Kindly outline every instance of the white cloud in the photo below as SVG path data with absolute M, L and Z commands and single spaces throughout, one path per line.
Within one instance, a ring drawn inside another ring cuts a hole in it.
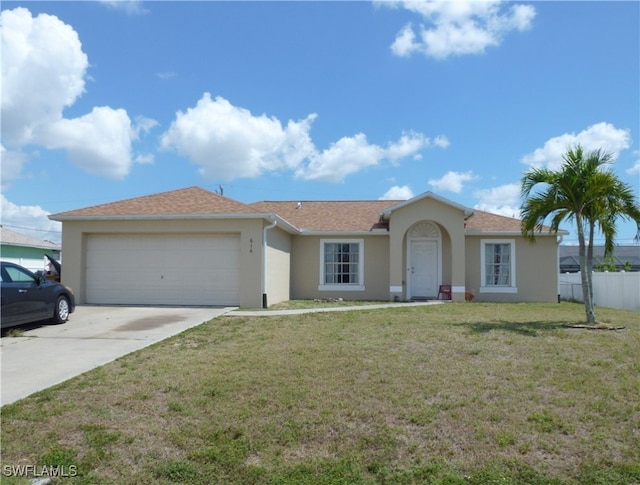
M 437 190 L 453 192 L 454 193 L 458 193 L 462 192 L 464 182 L 470 181 L 477 178 L 472 171 L 463 172 L 449 171 L 444 176 L 439 179 L 432 179 L 428 180 L 428 184 L 437 189 Z
M 431 141 L 421 133 L 409 132 L 402 135 L 397 141 L 389 143 L 386 149 L 378 145 L 369 143 L 365 135 L 360 133 L 352 137 L 344 137 L 339 140 L 320 153 L 311 154 L 309 163 L 297 170 L 296 176 L 306 179 L 321 180 L 332 182 L 342 182 L 349 175 L 369 167 L 378 165 L 384 160 L 390 160 L 395 166 L 400 159 L 409 157 L 420 158 L 420 150 L 431 146 Z
M 381 2 L 382 5 L 398 8 L 403 8 L 420 15 L 427 24 L 416 29 L 410 24 L 405 25 L 400 31 L 391 46 L 392 52 L 396 55 L 406 57 L 418 52 L 437 59 L 443 59 L 453 55 L 479 54 L 484 52 L 487 47 L 499 45 L 507 33 L 514 30 L 523 31 L 530 28 L 536 13 L 534 7 L 530 5 L 513 4 L 502 0 L 468 1 L 450 1 L 428 0 L 423 1 L 405 0 Z
M 420 150 L 431 145 L 430 140 L 422 134 L 414 132 L 406 132 L 396 141 L 388 143 L 386 148 L 369 142 L 363 133 L 343 137 L 321 152 L 316 148 L 310 136 L 311 125 L 318 115 L 313 113 L 298 121 L 289 120 L 285 126 L 277 118 L 253 114 L 247 109 L 235 106 L 222 97 L 211 98 L 210 93 L 205 93 L 195 106 L 177 114 L 171 126 L 161 137 L 161 146 L 165 149 L 172 149 L 201 166 L 201 173 L 210 179 L 229 180 L 236 178 L 254 178 L 268 172 L 291 170 L 297 178 L 335 182 L 341 182 L 349 175 L 378 164 L 385 159 L 395 164 L 402 158 L 419 156 Z
M 158 78 L 159 78 L 163 80 L 169 79 L 177 76 L 178 75 L 174 72 L 170 71 L 166 71 L 164 72 L 159 72 L 156 74 Z
M 629 130 L 619 129 L 610 123 L 602 122 L 591 126 L 577 134 L 573 133 L 564 134 L 550 139 L 540 148 L 522 158 L 522 162 L 533 167 L 546 167 L 555 171 L 561 166 L 563 154 L 578 144 L 586 151 L 601 149 L 612 154 L 615 161 L 621 151 L 629 148 L 631 140 Z
M 63 118 L 63 110 L 75 103 L 85 90 L 85 79 L 89 63 L 78 36 L 73 28 L 52 15 L 40 14 L 34 18 L 26 7 L 1 12 L 2 39 L 2 145 L 11 153 L 19 153 L 21 148 L 29 144 L 66 150 L 70 159 L 77 165 L 92 173 L 120 179 L 128 173 L 132 164 L 132 141 L 138 138 L 141 131 L 147 133 L 155 121 L 144 118 L 133 128 L 125 110 L 106 107 L 96 107 L 89 114 L 73 119 Z M 11 170 L 3 173 L 3 184 L 19 176 L 21 165 L 28 160 L 26 156 L 15 158 Z
M 0 157 L 2 162 L 0 175 L 1 179 L 0 187 L 4 190 L 8 187 L 10 181 L 16 179 L 20 174 L 22 165 L 23 165 L 26 159 L 26 155 L 19 151 L 12 151 L 6 150 L 4 146 L 0 146 Z
M 17 8 L 13 10 L 6 10 L 1 12 L 2 32 L 2 129 L 3 143 L 9 146 L 37 142 L 37 133 L 41 128 L 59 119 L 64 108 L 72 105 L 84 91 L 84 78 L 88 64 L 87 56 L 82 52 L 82 47 L 77 34 L 72 28 L 54 16 L 41 14 L 34 18 L 26 8 Z
M 630 175 L 640 175 L 640 160 L 639 160 L 635 162 L 635 163 L 632 167 L 626 170 L 626 174 L 627 173 Z
M 70 119 L 61 119 L 51 125 L 46 129 L 40 141 L 49 149 L 66 149 L 69 159 L 78 166 L 91 173 L 117 179 L 122 178 L 128 174 L 132 163 L 131 146 L 131 139 L 136 136 L 132 128 L 130 120 L 125 111 L 121 109 L 115 110 L 108 107 L 96 107 L 88 114 L 78 118 Z
M 157 121 L 153 119 L 141 116 L 137 116 L 133 125 L 134 134 L 136 139 L 139 137 L 141 132 L 146 134 L 150 132 L 152 128 L 158 125 Z
M 447 137 L 443 135 L 438 135 L 434 140 L 434 144 L 439 147 L 442 148 L 447 148 L 451 145 Z
M 136 157 L 135 162 L 139 164 L 153 164 L 155 160 L 155 158 L 153 154 L 140 154 Z
M 161 146 L 166 149 L 173 149 L 200 165 L 202 174 L 207 177 L 225 180 L 242 177 L 255 178 L 265 172 L 297 167 L 315 149 L 309 135 L 311 124 L 317 115 L 313 114 L 298 122 L 290 121 L 285 128 L 278 119 L 264 115 L 255 116 L 247 109 L 236 107 L 222 97 L 217 97 L 213 101 L 209 93 L 205 93 L 193 108 L 188 108 L 186 112 L 177 112 L 175 120 L 161 138 Z
M 143 6 L 143 0 L 100 0 L 101 3 L 111 8 L 121 10 L 131 15 L 138 14 L 144 14 L 148 12 Z
M 411 24 L 406 24 L 397 36 L 391 47 L 392 52 L 396 55 L 401 57 L 405 57 L 410 55 L 414 52 L 419 50 L 420 44 L 416 41 L 416 37 Z
M 1 217 L 3 225 L 16 232 L 40 239 L 60 243 L 61 239 L 61 223 L 49 220 L 47 216 L 50 214 L 39 206 L 19 206 L 9 201 L 4 195 L 0 195 L 1 209 Z
M 430 140 L 421 133 L 411 132 L 403 133 L 403 134 L 398 141 L 389 143 L 385 154 L 387 158 L 393 162 L 396 162 L 401 159 L 410 156 L 415 156 L 422 149 L 430 145 Z
M 389 189 L 386 193 L 379 198 L 379 200 L 407 200 L 413 198 L 414 196 L 413 192 L 409 186 L 405 185 L 406 186 L 394 186 Z
M 480 200 L 473 208 L 488 212 L 509 217 L 514 217 L 518 218 L 520 215 L 520 184 L 506 184 L 504 185 L 488 189 L 484 189 L 476 191 L 473 196 Z
M 305 179 L 320 180 L 332 182 L 341 182 L 349 175 L 371 166 L 377 165 L 385 156 L 385 150 L 377 145 L 369 144 L 364 134 L 360 133 L 352 137 L 343 137 L 322 152 L 314 155 L 310 163 L 305 167 L 298 170 L 296 175 Z

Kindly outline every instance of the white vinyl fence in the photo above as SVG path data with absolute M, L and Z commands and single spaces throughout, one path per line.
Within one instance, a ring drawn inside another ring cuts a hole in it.
M 593 272 L 593 295 L 594 305 L 621 309 L 640 310 L 640 272 Z M 565 273 L 559 275 L 559 286 L 560 298 L 564 300 L 571 300 L 583 302 L 583 299 L 580 273 Z

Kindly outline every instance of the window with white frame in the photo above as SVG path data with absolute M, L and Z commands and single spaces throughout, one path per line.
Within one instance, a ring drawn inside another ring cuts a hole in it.
M 515 247 L 515 240 L 511 239 L 507 240 L 496 240 L 486 239 L 481 241 L 481 286 L 480 291 L 488 293 L 492 292 L 497 293 L 513 293 L 517 292 L 516 282 Z
M 320 277 L 319 290 L 326 291 L 334 290 L 359 291 L 364 291 L 364 260 L 363 239 L 338 240 L 322 239 L 320 242 Z

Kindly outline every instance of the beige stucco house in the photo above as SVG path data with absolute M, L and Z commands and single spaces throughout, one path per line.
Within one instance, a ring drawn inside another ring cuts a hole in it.
M 245 204 L 198 187 L 192 187 L 55 214 L 49 218 L 63 223 L 64 283 L 74 288 L 79 304 L 237 305 L 248 309 L 291 299 L 338 298 L 358 300 L 404 300 L 437 298 L 440 285 L 450 285 L 452 300 L 463 301 L 466 292 L 474 292 L 476 301 L 527 302 L 556 302 L 558 291 L 558 238 L 544 230 L 532 245 L 521 236 L 519 220 L 473 210 L 429 192 L 404 201 L 267 201 Z

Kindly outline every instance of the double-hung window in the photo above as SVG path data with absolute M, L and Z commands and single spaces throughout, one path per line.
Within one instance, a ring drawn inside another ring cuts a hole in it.
M 516 281 L 515 248 L 515 240 L 496 240 L 486 239 L 481 241 L 481 286 L 480 291 L 487 293 L 517 293 Z
M 363 240 L 359 239 L 341 240 L 322 239 L 320 242 L 320 274 L 319 291 L 326 291 L 337 290 L 346 291 L 364 291 L 364 257 Z

